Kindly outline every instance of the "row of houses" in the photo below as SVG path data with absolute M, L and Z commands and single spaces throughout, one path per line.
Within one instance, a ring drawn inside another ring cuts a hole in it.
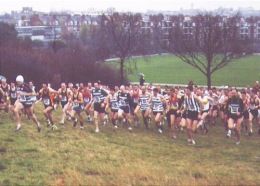
M 36 12 L 31 9 L 33 8 L 24 7 L 21 12 L 12 12 L 9 18 L 9 22 L 14 22 L 19 37 L 29 37 L 33 40 L 41 40 L 45 42 L 48 42 L 61 38 L 62 30 L 66 30 L 68 32 L 78 36 L 82 25 L 98 25 L 100 21 L 100 14 L 93 14 L 89 15 L 83 14 L 56 13 L 51 13 L 49 14 Z M 254 17 L 254 19 L 250 18 L 241 18 L 237 23 L 237 25 L 241 39 L 250 38 L 255 39 L 260 41 L 260 17 Z M 160 28 L 163 34 L 167 35 L 168 31 L 177 24 L 176 22 L 172 20 L 170 16 L 164 16 L 161 20 L 156 22 L 151 20 L 150 16 L 143 15 L 142 14 L 143 18 L 140 24 L 141 29 L 145 32 L 152 32 L 155 27 Z M 192 34 L 195 23 L 190 16 L 184 16 L 178 23 L 182 27 L 185 34 Z M 8 21 L 7 17 L 0 16 L 0 22 L 5 17 L 4 21 Z

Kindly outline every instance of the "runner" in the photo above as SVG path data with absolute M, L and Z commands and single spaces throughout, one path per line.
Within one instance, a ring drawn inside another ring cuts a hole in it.
M 224 126 L 226 130 L 228 130 L 227 115 L 226 108 L 226 104 L 229 97 L 229 92 L 228 87 L 224 87 L 224 89 L 222 91 L 222 95 L 221 95 L 219 100 L 220 112 L 220 116 Z
M 143 86 L 141 88 L 141 94 L 140 94 L 138 102 L 139 102 L 139 103 L 136 108 L 134 112 L 135 112 L 136 115 L 139 109 L 140 109 L 142 115 L 143 121 L 145 125 L 146 129 L 149 129 L 148 121 L 151 108 L 150 109 L 151 98 L 151 94 L 147 92 L 146 88 L 147 87 Z
M 130 118 L 130 107 L 131 97 L 129 93 L 130 92 L 127 92 L 124 85 L 121 85 L 120 87 L 120 91 L 118 93 L 118 103 L 119 107 L 118 112 L 118 118 L 122 119 L 123 118 L 125 119 L 126 125 L 127 126 L 129 131 L 132 131 L 131 123 Z
M 2 79 L 1 81 L 0 88 L 4 91 L 3 100 L 5 103 L 5 113 L 8 113 L 9 111 L 10 99 L 9 95 L 10 91 L 10 86 L 11 85 L 7 84 L 6 79 Z
M 201 110 L 202 112 L 203 107 L 203 103 L 201 102 L 199 98 L 193 91 L 193 87 L 191 86 L 187 86 L 185 90 L 186 94 L 185 99 L 185 103 L 186 109 L 185 107 L 186 113 L 186 120 L 188 135 L 188 143 L 189 141 L 191 145 L 195 145 L 195 141 L 193 138 L 193 132 L 197 129 L 198 119 L 198 115 Z
M 216 120 L 218 113 L 218 103 L 219 97 L 217 93 L 216 87 L 213 87 L 213 88 L 209 90 L 209 98 L 210 96 L 213 100 L 213 102 L 211 102 L 210 107 L 210 113 L 209 111 L 211 119 L 211 124 L 214 125 L 216 124 Z
M 260 107 L 260 100 L 257 95 L 255 91 L 256 90 L 252 90 L 250 93 L 249 104 L 249 127 L 248 125 L 249 129 L 249 135 L 252 135 L 253 131 L 253 120 L 255 119 L 259 125 L 260 120 L 259 122 L 258 111 Z
M 180 123 L 181 117 L 181 110 L 180 110 L 182 106 L 183 101 L 179 95 L 178 89 L 173 88 L 171 89 L 170 90 L 170 95 L 168 103 L 168 108 L 169 112 L 170 120 L 171 137 L 175 139 L 176 138 L 177 138 L 175 129 L 178 127 L 177 124 L 178 123 Z
M 232 87 L 231 92 L 232 96 L 228 99 L 226 106 L 228 121 L 228 130 L 227 137 L 230 138 L 231 136 L 231 131 L 234 127 L 235 124 L 235 131 L 237 139 L 237 140 L 236 144 L 238 145 L 240 144 L 240 140 L 241 134 L 240 136 L 241 131 L 240 130 L 242 119 L 242 113 L 244 109 L 244 104 L 242 99 L 240 98 L 239 98 L 237 89 L 234 87 Z
M 105 107 L 105 103 L 104 102 L 107 95 L 108 95 L 107 92 L 100 88 L 100 86 L 98 82 L 95 82 L 94 85 L 94 89 L 92 90 L 92 94 L 93 102 L 92 100 L 94 107 L 94 118 L 95 128 L 96 126 L 95 132 L 97 133 L 99 132 L 98 119 L 98 115 L 99 117 L 101 122 L 105 121 L 104 120 Z
M 70 105 L 70 100 L 72 96 L 72 91 L 68 88 L 66 88 L 66 84 L 65 83 L 61 83 L 61 87 L 58 91 L 59 99 L 60 99 L 60 103 L 62 107 L 62 118 L 60 122 L 58 123 L 63 124 L 64 124 L 65 119 L 67 112 L 68 111 L 69 111 L 71 106 Z
M 24 83 L 24 79 L 23 76 L 19 75 L 16 79 L 17 84 L 16 91 L 18 99 L 15 104 L 15 107 L 14 111 L 16 119 L 17 125 L 15 131 L 19 131 L 21 128 L 21 120 L 19 112 L 23 109 L 24 109 L 28 116 L 36 123 L 38 132 L 42 131 L 41 130 L 41 128 L 40 124 L 37 119 L 35 114 L 33 112 L 33 105 L 34 101 L 32 101 L 32 96 L 34 96 L 36 95 L 32 93 L 32 91 L 27 83 Z
M 203 131 L 205 134 L 208 133 L 208 129 L 206 125 L 206 119 L 209 115 L 210 108 L 210 104 L 211 102 L 211 106 L 214 101 L 211 97 L 205 95 L 205 93 L 200 90 L 197 90 L 197 94 L 201 102 L 202 102 L 204 106 L 203 105 L 203 109 L 199 114 L 199 122 L 197 126 L 197 130 L 201 125 L 203 130 Z
M 1 87 L 0 89 L 0 110 L 4 109 L 6 106 L 6 102 L 4 101 L 4 97 L 5 93 L 2 89 Z
M 39 92 L 39 96 L 42 100 L 43 102 L 44 108 L 43 112 L 47 122 L 47 127 L 51 126 L 50 125 L 51 123 L 52 130 L 58 129 L 56 128 L 58 127 L 54 124 L 53 119 L 53 115 L 52 113 L 54 109 L 54 96 L 59 93 L 58 92 L 49 87 L 47 83 L 43 83 L 42 85 L 42 89 Z
M 164 108 L 163 110 L 163 104 L 167 102 L 165 101 L 164 97 L 160 94 L 159 95 L 159 91 L 158 88 L 154 88 L 153 91 L 152 98 L 151 96 L 152 104 L 152 108 L 155 124 L 157 129 L 159 133 L 162 133 L 163 131 L 162 120 Z
M 138 115 L 134 112 L 138 104 L 139 97 L 140 93 L 140 89 L 139 89 L 138 85 L 135 84 L 133 87 L 133 88 L 130 92 L 130 93 L 132 100 L 130 105 L 132 116 L 133 114 L 133 118 L 135 126 L 138 126 L 139 124 L 139 119 Z
M 116 130 L 117 128 L 118 130 L 117 122 L 118 124 L 118 107 L 119 109 L 118 102 L 118 95 L 115 91 L 115 88 L 111 88 L 109 93 L 106 99 L 106 109 L 104 109 L 108 111 L 108 107 L 110 110 L 111 116 L 110 116 L 112 124 Z
M 79 119 L 80 124 L 80 128 L 82 131 L 84 127 L 84 123 L 83 119 L 82 114 L 84 108 L 83 104 L 84 104 L 83 96 L 81 92 L 78 91 L 77 87 L 73 87 L 72 90 L 73 90 L 73 94 L 71 98 L 72 110 L 70 112 L 66 112 L 70 115 L 72 121 L 74 122 L 73 127 L 76 127 Z M 78 116 L 78 118 L 75 117 L 76 113 Z
M 250 133 L 249 128 L 250 128 L 249 123 L 249 97 L 246 91 L 244 89 L 241 94 L 244 106 L 244 109 L 242 113 L 243 117 L 241 125 L 243 130 L 244 128 L 245 132 L 245 135 L 250 135 L 251 137 L 252 133 Z
M 88 87 L 84 87 L 81 92 L 82 92 L 84 103 L 84 110 L 87 115 L 87 119 L 88 117 L 87 121 L 90 122 L 92 121 L 91 113 L 92 99 L 91 89 Z
M 15 83 L 13 82 L 11 82 L 10 87 L 10 108 L 13 114 L 13 118 L 15 119 L 14 106 L 15 103 L 17 99 L 16 88 Z

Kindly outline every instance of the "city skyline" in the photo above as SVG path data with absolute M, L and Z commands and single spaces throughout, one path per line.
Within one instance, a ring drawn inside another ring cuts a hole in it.
M 260 10 L 260 0 L 251 0 L 247 1 L 237 0 L 238 1 L 230 0 L 204 0 L 206 1 L 198 0 L 185 0 L 181 1 L 173 0 L 152 0 L 148 1 L 129 0 L 88 0 L 90 1 L 76 0 L 72 1 L 66 0 L 47 0 L 43 1 L 31 0 L 0 0 L 1 4 L 0 13 L 11 13 L 11 11 L 21 11 L 23 7 L 32 7 L 34 11 L 50 12 L 51 11 L 69 11 L 82 12 L 92 10 L 97 10 L 104 11 L 110 8 L 115 8 L 116 11 L 144 12 L 148 10 L 159 11 L 172 11 L 184 9 L 191 9 L 212 10 L 220 8 L 231 8 L 235 9 L 242 8 L 254 8 L 259 7 Z

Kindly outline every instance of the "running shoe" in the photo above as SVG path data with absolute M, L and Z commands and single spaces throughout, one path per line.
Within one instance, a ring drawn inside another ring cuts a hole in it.
M 78 122 L 78 119 L 76 117 L 74 121 L 73 127 L 77 127 L 76 126 Z
M 52 125 L 52 130 L 57 130 L 57 126 L 56 125 Z
M 13 131 L 18 132 L 20 129 L 21 131 L 21 125 L 19 125 L 21 124 L 17 125 L 16 129 Z
M 227 137 L 228 138 L 232 137 L 231 136 L 231 130 L 228 130 Z
M 38 121 L 37 128 L 38 133 L 42 132 L 41 131 L 41 127 L 39 122 Z

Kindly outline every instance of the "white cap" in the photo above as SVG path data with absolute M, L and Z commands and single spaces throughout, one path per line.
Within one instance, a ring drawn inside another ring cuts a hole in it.
M 18 75 L 16 78 L 16 82 L 24 82 L 24 79 L 22 75 Z

